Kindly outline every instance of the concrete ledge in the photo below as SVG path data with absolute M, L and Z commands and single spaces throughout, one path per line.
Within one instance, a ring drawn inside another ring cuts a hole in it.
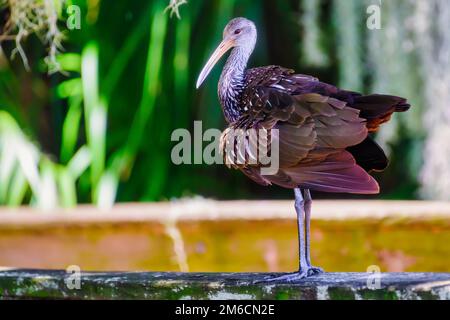
M 71 209 L 57 209 L 46 211 L 26 207 L 14 208 L 0 208 L 0 228 L 13 225 L 24 226 L 41 226 L 56 225 L 136 222 L 163 221 L 238 220 L 297 219 L 293 206 L 293 200 L 267 201 L 262 200 L 254 201 L 218 201 L 200 198 L 192 199 L 183 199 L 170 202 L 118 204 L 111 208 L 103 209 L 87 205 L 81 205 Z M 423 220 L 445 219 L 446 222 L 450 217 L 450 202 L 422 201 L 395 201 L 373 200 L 315 200 L 313 204 L 312 220 L 387 219 L 405 219 L 418 221 Z
M 256 273 L 180 273 L 134 272 L 81 273 L 81 289 L 69 289 L 70 284 L 75 284 L 73 276 L 65 271 L 11 269 L 0 271 L 0 299 L 237 299 L 297 299 L 301 300 L 372 299 L 395 300 L 415 299 L 438 300 L 450 299 L 450 273 L 381 273 L 378 289 L 369 289 L 368 284 L 373 283 L 374 274 L 364 273 L 328 273 L 313 277 L 294 283 L 254 283 L 255 280 L 260 280 L 272 274 Z

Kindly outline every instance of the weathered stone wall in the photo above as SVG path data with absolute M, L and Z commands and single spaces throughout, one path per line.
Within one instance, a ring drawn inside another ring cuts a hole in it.
M 450 273 L 382 273 L 378 275 L 367 273 L 327 273 L 309 278 L 295 283 L 269 283 L 257 282 L 272 274 L 254 273 L 159 273 L 155 272 L 107 273 L 80 273 L 80 289 L 73 288 L 77 285 L 76 275 L 64 271 L 11 269 L 0 271 L 0 299 L 130 299 L 304 299 L 313 300 L 344 299 L 386 299 L 390 300 L 403 299 L 450 299 Z

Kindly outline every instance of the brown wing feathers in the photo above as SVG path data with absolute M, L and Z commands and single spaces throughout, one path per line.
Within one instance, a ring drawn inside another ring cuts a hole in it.
M 312 123 L 305 122 L 312 126 L 312 133 L 309 137 L 315 137 L 314 141 L 309 140 L 309 152 L 305 155 L 302 149 L 293 147 L 293 141 L 305 141 L 305 138 L 295 137 L 293 126 L 287 126 L 281 122 L 275 127 L 279 130 L 280 140 L 280 165 L 282 174 L 274 177 L 267 177 L 267 179 L 286 187 L 294 187 L 299 185 L 305 188 L 329 192 L 377 193 L 379 189 L 375 180 L 356 164 L 355 159 L 344 148 L 361 143 L 366 137 L 368 132 L 365 121 L 358 116 L 359 110 L 347 107 L 346 104 L 336 99 L 313 93 L 294 96 L 294 103 L 296 107 L 293 113 L 310 113 L 306 118 Z M 284 149 L 285 145 L 283 140 L 291 142 L 289 149 L 290 158 L 286 156 Z M 297 146 L 302 146 L 302 142 L 297 142 Z M 288 160 L 291 166 L 286 166 Z
M 349 152 L 342 150 L 329 154 L 323 161 L 316 163 L 312 163 L 294 167 L 283 169 L 284 173 L 299 185 L 304 188 L 326 192 L 339 192 L 365 194 L 379 193 L 379 187 L 377 182 L 368 173 L 355 163 L 355 160 Z
M 247 129 L 254 128 L 278 129 L 278 135 L 272 136 L 279 141 L 280 169 L 276 175 L 260 176 L 259 165 L 231 165 L 240 169 L 248 176 L 257 182 L 265 185 L 273 183 L 290 188 L 298 186 L 326 192 L 375 193 L 379 191 L 378 183 L 365 171 L 382 170 L 387 166 L 387 159 L 380 147 L 367 134 L 377 130 L 380 124 L 387 121 L 394 112 L 406 111 L 409 107 L 406 100 L 398 97 L 383 95 L 362 96 L 354 92 L 342 91 L 333 86 L 322 83 L 312 77 L 294 74 L 289 70 L 274 66 L 248 70 L 246 78 L 246 88 L 242 95 L 242 103 L 248 106 L 248 112 L 230 127 Z M 221 140 L 226 140 L 227 130 Z M 258 77 L 263 72 L 264 77 Z
M 404 112 L 408 110 L 410 106 L 406 99 L 397 96 L 374 94 L 364 96 L 356 92 L 341 90 L 334 86 L 321 82 L 316 78 L 310 76 L 298 74 L 291 74 L 294 71 L 274 66 L 269 67 L 278 71 L 278 83 L 270 86 L 275 86 L 278 88 L 285 88 L 290 94 L 295 95 L 310 93 L 316 93 L 334 98 L 345 103 L 349 106 L 360 111 L 360 117 L 367 120 L 367 126 L 370 132 L 374 132 L 378 130 L 380 125 L 388 121 L 394 112 Z M 261 69 L 257 67 L 255 70 Z

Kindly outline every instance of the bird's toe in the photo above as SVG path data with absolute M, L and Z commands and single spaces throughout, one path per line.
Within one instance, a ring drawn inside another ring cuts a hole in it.
M 279 282 L 295 282 L 305 278 L 309 276 L 308 271 L 301 270 L 301 271 L 296 272 L 273 277 L 274 276 L 270 276 L 266 277 L 262 280 L 255 281 L 254 283 L 258 283 Z
M 324 270 L 322 268 L 313 266 L 310 266 L 307 271 L 308 276 L 311 276 L 320 274 L 324 273 Z

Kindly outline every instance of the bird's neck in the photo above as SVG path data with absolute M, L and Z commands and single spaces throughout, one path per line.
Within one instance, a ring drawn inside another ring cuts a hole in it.
M 240 97 L 245 85 L 244 78 L 247 65 L 252 50 L 249 50 L 245 48 L 235 47 L 232 51 L 225 65 L 220 78 L 218 88 L 218 94 L 226 120 L 230 123 L 238 119 L 243 112 L 245 107 L 240 102 Z

